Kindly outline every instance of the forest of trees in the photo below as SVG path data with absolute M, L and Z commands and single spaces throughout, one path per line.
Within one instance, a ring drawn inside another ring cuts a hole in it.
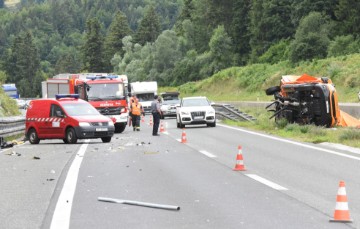
M 303 61 L 311 60 L 360 52 L 360 2 L 356 0 L 21 0 L 16 9 L 6 8 L 6 1 L 0 0 L 0 82 L 16 82 L 23 97 L 35 97 L 41 95 L 41 81 L 60 73 L 93 72 L 111 72 L 128 75 L 130 81 L 156 80 L 161 86 L 175 86 L 209 77 L 220 70 L 233 66 L 240 66 L 259 63 L 276 63 L 282 61 L 287 61 L 294 66 Z

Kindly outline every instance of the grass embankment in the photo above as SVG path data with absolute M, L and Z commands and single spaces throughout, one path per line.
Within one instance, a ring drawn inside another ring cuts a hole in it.
M 317 77 L 325 76 L 331 79 L 335 85 L 339 96 L 339 102 L 359 102 L 357 95 L 360 89 L 360 54 L 354 54 L 354 55 L 318 60 L 310 62 L 305 62 L 295 67 L 287 62 L 282 62 L 274 65 L 266 64 L 256 64 L 243 67 L 234 67 L 221 71 L 209 78 L 198 82 L 191 82 L 172 89 L 180 91 L 182 96 L 201 95 L 207 96 L 210 99 L 216 101 L 271 101 L 274 97 L 265 95 L 265 90 L 270 87 L 279 85 L 280 80 L 282 75 L 301 75 L 305 73 Z M 171 88 L 167 88 L 169 91 Z
M 317 77 L 325 76 L 331 79 L 335 85 L 339 96 L 339 102 L 359 102 L 357 95 L 360 89 L 360 53 L 348 56 L 324 59 L 310 62 L 305 62 L 295 67 L 291 66 L 288 62 L 284 62 L 273 65 L 265 64 L 256 64 L 243 67 L 233 67 L 222 71 L 205 80 L 197 82 L 191 82 L 175 88 L 166 87 L 159 90 L 162 91 L 179 91 L 182 97 L 201 95 L 206 96 L 213 101 L 265 101 L 269 102 L 273 100 L 273 96 L 267 96 L 264 91 L 269 87 L 279 85 L 280 80 L 282 75 L 301 75 L 305 73 Z M 300 141 L 316 143 L 326 142 L 337 143 L 355 147 L 360 147 L 360 129 L 350 128 L 326 128 L 309 125 L 301 125 L 284 123 L 276 124 L 273 119 L 269 120 L 271 114 L 260 108 L 258 109 L 242 108 L 240 109 L 250 114 L 257 118 L 257 122 L 235 122 L 227 120 L 225 123 L 231 125 L 244 127 L 287 138 L 295 139 Z

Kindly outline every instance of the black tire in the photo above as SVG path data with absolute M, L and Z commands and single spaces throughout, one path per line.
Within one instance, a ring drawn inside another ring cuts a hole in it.
M 103 143 L 107 143 L 111 141 L 111 137 L 102 137 L 101 139 Z
M 185 124 L 182 124 L 181 119 L 179 125 L 181 129 L 185 128 Z
M 32 144 L 39 144 L 40 140 L 38 137 L 38 135 L 35 129 L 30 129 L 28 135 L 29 142 Z
M 126 126 L 126 123 L 116 123 L 115 126 L 115 133 L 121 133 L 125 130 Z
M 277 92 L 280 92 L 281 89 L 280 86 L 273 86 L 275 87 L 271 87 L 267 89 L 266 89 L 265 93 L 266 91 L 266 95 L 273 95 Z
M 216 127 L 216 122 L 212 123 L 207 124 L 208 127 Z
M 176 119 L 177 124 L 177 128 L 180 128 L 180 123 L 178 121 L 178 115 Z
M 70 127 L 70 129 L 69 127 L 66 131 L 66 142 L 70 144 L 73 144 L 77 143 L 78 137 L 77 139 L 76 133 L 74 129 Z

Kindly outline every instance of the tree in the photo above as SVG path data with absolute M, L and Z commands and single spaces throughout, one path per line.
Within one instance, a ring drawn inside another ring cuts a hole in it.
M 233 25 L 231 33 L 231 36 L 233 39 L 235 53 L 237 54 L 237 64 L 241 65 L 245 65 L 248 60 L 251 49 L 250 46 L 250 30 L 249 32 L 250 25 L 250 21 L 249 12 L 251 8 L 251 0 L 239 0 L 234 3 L 234 15 L 232 25 Z
M 186 20 L 190 20 L 193 12 L 194 11 L 193 0 L 184 0 L 184 5 L 176 22 L 176 24 L 175 29 L 178 35 L 183 35 L 183 30 L 182 23 Z
M 336 7 L 335 14 L 337 21 L 338 19 L 338 24 L 337 29 L 339 30 L 339 34 L 346 35 L 355 35 L 359 38 L 360 32 L 360 27 L 359 29 L 360 19 L 360 14 L 359 16 L 360 8 L 360 2 L 356 0 L 339 0 L 339 1 Z
M 250 13 L 251 25 L 250 29 L 251 33 L 250 43 L 251 47 L 251 62 L 257 62 L 258 57 L 265 53 L 269 47 L 273 44 L 278 42 L 282 39 L 287 39 L 293 36 L 295 31 L 290 19 L 291 11 L 291 3 L 295 0 L 253 0 L 253 5 Z
M 108 71 L 112 70 L 111 67 L 111 60 L 116 52 L 118 54 L 122 57 L 124 53 L 122 39 L 126 36 L 131 35 L 131 30 L 127 21 L 127 19 L 125 15 L 120 11 L 119 10 L 116 14 L 114 19 L 110 26 L 108 34 L 105 40 L 105 59 L 106 63 L 105 63 Z
M 329 21 L 329 17 L 317 12 L 313 12 L 301 20 L 300 24 L 296 31 L 295 38 L 291 44 L 290 49 L 290 60 L 294 63 L 304 60 L 311 60 L 315 58 L 323 58 L 327 56 L 327 51 L 330 41 L 329 36 L 331 25 Z
M 5 67 L 7 74 L 9 77 L 8 81 L 16 83 L 18 86 L 20 94 L 24 97 L 35 97 L 41 93 L 40 86 L 35 84 L 36 80 L 40 73 L 40 61 L 37 49 L 33 41 L 32 33 L 26 32 L 16 37 L 9 53 L 10 54 L 5 64 Z
M 104 64 L 103 55 L 103 40 L 102 36 L 100 32 L 100 24 L 97 18 L 94 18 L 87 21 L 87 26 L 85 39 L 85 43 L 82 50 L 83 50 L 83 61 L 85 70 L 89 71 L 90 72 L 103 72 L 105 68 Z
M 228 67 L 232 66 L 233 62 L 233 45 L 231 37 L 226 33 L 224 26 L 218 26 L 214 31 L 209 43 L 211 58 L 212 56 L 212 63 L 210 64 L 211 70 L 212 70 L 211 75 L 219 71 Z
M 136 37 L 136 42 L 142 45 L 143 45 L 147 42 L 154 42 L 157 38 L 160 33 L 160 24 L 159 17 L 156 12 L 154 6 L 151 5 L 151 6 L 147 8 L 144 14 L 144 16 L 140 23 L 140 25 L 135 37 Z

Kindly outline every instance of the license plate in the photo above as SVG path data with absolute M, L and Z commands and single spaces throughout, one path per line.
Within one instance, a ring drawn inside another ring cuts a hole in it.
M 108 131 L 108 128 L 96 128 L 96 131 Z
M 203 119 L 203 116 L 197 116 L 193 118 L 196 120 Z

